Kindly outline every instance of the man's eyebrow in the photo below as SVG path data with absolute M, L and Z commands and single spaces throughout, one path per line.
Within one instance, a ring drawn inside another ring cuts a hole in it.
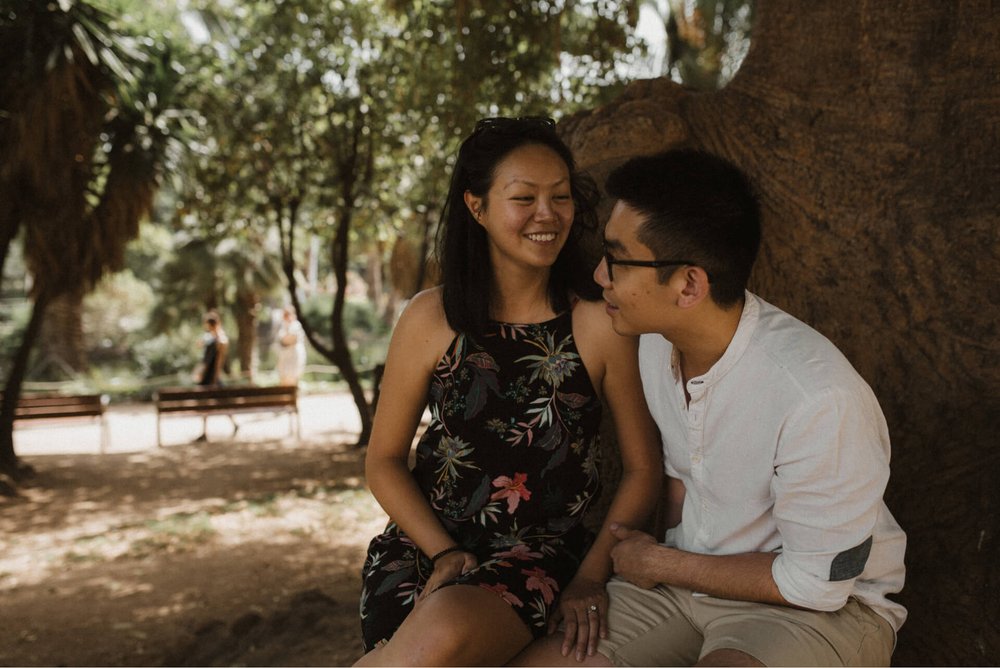
M 603 243 L 606 248 L 612 250 L 616 250 L 620 251 L 625 249 L 624 245 L 620 242 L 612 238 L 604 237 Z

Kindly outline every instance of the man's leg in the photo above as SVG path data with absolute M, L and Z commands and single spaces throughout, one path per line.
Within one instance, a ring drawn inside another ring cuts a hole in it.
M 738 650 L 728 649 L 719 649 L 708 653 L 699 659 L 695 666 L 715 666 L 719 667 L 740 666 L 751 666 L 756 667 L 765 665 L 747 653 Z
M 611 666 L 691 665 L 698 659 L 703 637 L 694 627 L 683 610 L 685 605 L 683 589 L 676 591 L 668 587 L 658 587 L 648 590 L 637 587 L 621 579 L 612 579 L 608 584 L 609 604 L 607 624 L 609 636 L 599 642 L 597 654 L 584 657 L 579 663 L 574 653 L 564 656 L 561 651 L 563 639 L 561 631 L 533 643 L 510 664 L 522 666 Z
M 841 609 L 832 613 L 705 597 L 694 601 L 692 608 L 695 623 L 703 629 L 705 640 L 699 665 L 742 665 L 795 666 L 812 665 L 835 666 L 864 666 L 889 665 L 894 637 L 892 627 L 874 612 L 853 598 Z

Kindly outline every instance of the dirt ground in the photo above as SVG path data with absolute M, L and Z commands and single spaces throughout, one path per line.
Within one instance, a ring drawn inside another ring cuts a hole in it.
M 273 665 L 350 665 L 361 653 L 358 615 L 359 573 L 367 541 L 383 527 L 386 518 L 364 486 L 363 452 L 353 447 L 354 433 L 328 417 L 351 408 L 330 398 L 313 397 L 303 401 L 305 426 L 299 439 L 287 435 L 287 422 L 280 418 L 256 420 L 230 439 L 225 418 L 215 417 L 208 443 L 191 443 L 199 424 L 164 422 L 166 447 L 156 449 L 148 409 L 138 409 L 112 423 L 112 446 L 107 454 L 96 453 L 96 427 L 53 427 L 50 433 L 14 434 L 27 444 L 18 451 L 39 473 L 18 499 L 0 499 L 0 665 L 42 666 Z M 129 429 L 142 429 L 143 438 L 128 436 Z

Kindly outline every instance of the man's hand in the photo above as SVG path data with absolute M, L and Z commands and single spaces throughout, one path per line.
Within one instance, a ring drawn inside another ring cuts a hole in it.
M 627 528 L 613 523 L 610 527 L 611 532 L 619 542 L 611 551 L 611 556 L 615 573 L 635 585 L 648 590 L 660 583 L 652 575 L 659 546 L 653 537 L 643 532 Z

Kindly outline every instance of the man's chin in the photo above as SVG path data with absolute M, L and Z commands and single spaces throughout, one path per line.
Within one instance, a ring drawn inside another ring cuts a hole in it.
M 612 314 L 611 319 L 612 328 L 618 335 L 625 336 L 633 336 L 636 334 L 618 317 Z

